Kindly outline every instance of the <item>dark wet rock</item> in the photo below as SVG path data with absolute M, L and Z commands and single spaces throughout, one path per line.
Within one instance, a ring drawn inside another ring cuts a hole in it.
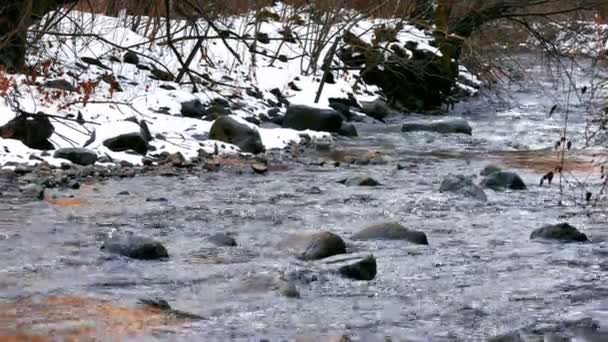
M 474 198 L 482 201 L 486 201 L 487 197 L 482 188 L 473 183 L 472 178 L 461 175 L 453 175 L 451 174 L 445 177 L 440 186 L 439 192 L 449 192 L 463 195 L 467 197 Z
M 123 57 L 123 62 L 126 63 L 131 64 L 138 65 L 140 61 L 139 56 L 135 53 L 131 51 L 129 51 L 125 53 Z
M 129 196 L 131 195 L 130 192 L 125 190 L 126 191 L 122 191 L 117 194 L 117 196 Z
M 55 151 L 54 158 L 59 158 L 66 159 L 75 164 L 86 166 L 87 165 L 92 165 L 97 161 L 98 157 L 97 153 L 91 150 L 84 148 L 62 148 Z
M 116 137 L 110 138 L 104 141 L 103 145 L 113 151 L 118 152 L 130 150 L 134 151 L 139 154 L 144 155 L 148 152 L 150 145 L 149 147 L 148 141 L 145 136 L 145 131 L 144 133 L 140 128 L 140 132 L 135 132 L 123 134 Z
M 50 80 L 45 82 L 44 85 L 45 87 L 50 88 L 68 91 L 69 92 L 76 92 L 77 90 L 70 82 L 64 79 L 58 79 L 54 80 Z
M 405 240 L 415 244 L 428 245 L 428 240 L 426 234 L 423 232 L 408 229 L 396 222 L 389 222 L 372 225 L 356 233 L 352 237 L 353 240 Z
M 204 317 L 194 314 L 185 312 L 178 310 L 173 309 L 167 301 L 161 298 L 142 298 L 138 300 L 140 304 L 155 309 L 159 310 L 164 313 L 172 317 L 179 319 L 186 319 L 197 320 L 204 319 Z
M 150 260 L 160 259 L 168 257 L 168 253 L 165 247 L 160 242 L 144 237 L 132 235 L 128 235 L 115 235 L 105 240 L 104 245 L 100 248 L 107 252 L 124 256 L 135 259 Z
M 148 197 L 150 198 L 146 198 L 146 202 L 168 202 L 168 199 L 164 197 Z
M 354 176 L 339 181 L 337 182 L 348 186 L 378 186 L 382 185 L 382 184 L 373 178 L 366 176 Z
M 145 64 L 141 64 L 141 63 L 136 65 L 137 69 L 147 71 L 153 70 L 152 69 L 149 65 Z
M 401 132 L 416 132 L 421 131 L 434 132 L 444 134 L 461 134 L 472 135 L 472 128 L 466 120 L 460 119 L 453 120 L 448 120 L 432 122 L 421 122 L 405 123 L 402 127 Z
M 493 173 L 502 171 L 502 169 L 495 165 L 491 164 L 484 167 L 484 168 L 480 173 L 481 176 L 488 176 Z
M 288 106 L 291 104 L 283 94 L 279 88 L 274 88 L 269 91 L 269 92 L 275 96 L 275 97 L 278 101 L 280 105 Z
M 338 132 L 339 135 L 349 137 L 357 137 L 358 135 L 358 133 L 356 128 L 354 125 L 350 124 L 343 123 L 339 131 Z
M 79 182 L 76 180 L 71 180 L 67 182 L 67 187 L 74 190 L 80 189 L 80 182 Z
M 37 184 L 32 183 L 21 187 L 19 189 L 21 193 L 21 195 L 25 198 L 33 199 L 42 200 L 44 199 L 45 189 L 41 186 Z
M 181 112 L 182 116 L 186 117 L 195 118 L 201 118 L 207 115 L 207 111 L 203 105 L 198 99 L 188 101 L 181 103 Z
M 110 68 L 103 64 L 99 59 L 88 57 L 81 57 L 81 60 L 85 63 L 90 65 L 94 65 L 99 67 L 103 69 L 110 70 Z
M 292 282 L 287 282 L 283 284 L 282 284 L 279 290 L 279 293 L 283 296 L 289 298 L 300 298 L 300 293 L 297 288 L 295 284 Z
M 232 247 L 237 246 L 237 244 L 236 240 L 232 237 L 226 234 L 222 233 L 218 233 L 213 235 L 208 238 L 208 241 L 218 246 L 228 247 Z
M 559 223 L 561 224 L 549 225 L 545 226 L 535 230 L 530 234 L 530 239 L 539 239 L 556 240 L 562 242 L 580 242 L 589 241 L 586 235 L 567 223 Z
M 361 102 L 361 111 L 367 115 L 377 120 L 381 121 L 392 113 L 391 109 L 386 102 L 380 99 L 376 99 L 376 100 L 368 102 Z
M 348 265 L 343 266 L 339 268 L 339 273 L 343 276 L 351 279 L 369 281 L 374 279 L 377 273 L 377 266 L 375 257 L 371 255 L 361 260 L 356 262 Z
M 288 107 L 283 122 L 283 127 L 298 130 L 311 130 L 338 133 L 342 125 L 342 116 L 337 112 L 333 110 L 315 108 L 301 105 L 293 105 Z
M 205 120 L 210 121 L 216 120 L 218 118 L 224 116 L 231 115 L 232 111 L 227 107 L 221 105 L 215 104 L 211 104 L 206 110 Z
M 340 236 L 330 232 L 323 231 L 317 233 L 297 235 L 292 236 L 282 242 L 281 245 L 295 251 L 299 259 L 304 260 L 317 260 L 340 254 L 346 253 L 346 244 Z
M 511 189 L 512 190 L 526 190 L 527 188 L 520 176 L 513 172 L 500 171 L 492 173 L 488 176 L 482 181 L 481 186 L 495 190 Z
M 210 139 L 222 141 L 238 146 L 242 152 L 257 154 L 265 151 L 259 132 L 257 130 L 230 117 L 226 116 L 216 120 L 211 127 L 209 134 Z
M 38 115 L 27 115 L 23 114 L 16 117 L 5 124 L 4 126 L 0 127 L 0 137 L 6 139 L 15 139 L 20 141 L 27 146 L 33 149 L 44 150 L 51 150 L 55 148 L 49 140 L 48 140 L 55 131 L 54 127 L 47 117 L 43 113 L 39 112 Z
M 252 170 L 257 174 L 263 174 L 267 173 L 268 169 L 268 165 L 264 163 L 255 163 L 251 165 Z

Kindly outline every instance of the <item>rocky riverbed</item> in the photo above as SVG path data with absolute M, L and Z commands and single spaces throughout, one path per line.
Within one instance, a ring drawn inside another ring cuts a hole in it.
M 384 121 L 355 122 L 360 137 L 312 141 L 255 157 L 224 156 L 202 153 L 199 158 L 184 160 L 177 155 L 163 155 L 157 166 L 120 165 L 110 168 L 95 166 L 18 166 L 0 175 L 0 339 L 55 338 L 159 340 L 314 341 L 526 341 L 551 340 L 602 341 L 607 339 L 608 249 L 605 206 L 589 206 L 579 190 L 567 191 L 560 207 L 557 180 L 539 187 L 540 178 L 554 167 L 553 142 L 559 138 L 562 114 L 546 119 L 553 99 L 533 82 L 511 89 L 511 98 L 505 103 L 488 94 L 457 106 L 451 116 L 466 119 L 468 129 L 459 121 L 454 131 L 411 128 L 440 118 L 424 116 L 393 116 Z M 602 151 L 586 152 L 575 139 L 576 152 L 568 153 L 571 165 L 590 164 L 589 168 L 571 169 L 581 179 L 587 175 L 587 190 L 595 194 L 602 181 L 589 160 Z M 583 115 L 572 115 L 571 129 L 578 134 L 584 131 Z M 567 90 L 548 78 L 542 80 L 556 86 L 549 94 L 559 99 Z M 529 72 L 542 75 L 542 67 L 530 67 Z

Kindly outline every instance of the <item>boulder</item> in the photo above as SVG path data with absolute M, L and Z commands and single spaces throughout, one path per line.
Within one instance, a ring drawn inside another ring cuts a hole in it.
M 105 240 L 101 248 L 107 252 L 124 256 L 135 259 L 152 260 L 166 258 L 169 256 L 167 250 L 160 242 L 144 237 L 134 235 L 122 234 L 124 235 L 117 234 Z
M 502 171 L 502 169 L 495 165 L 491 164 L 484 167 L 484 168 L 480 173 L 481 176 L 488 176 L 493 173 Z
M 352 236 L 352 240 L 405 240 L 412 243 L 424 245 L 428 245 L 428 240 L 426 234 L 423 232 L 412 230 L 406 228 L 400 224 L 395 222 L 386 222 L 388 223 L 383 223 L 372 225 L 358 232 Z
M 259 132 L 255 129 L 228 116 L 224 116 L 216 120 L 211 127 L 209 134 L 209 139 L 218 140 L 238 146 L 242 152 L 257 154 L 265 151 Z
M 39 112 L 38 115 L 34 115 L 22 114 L 7 122 L 4 126 L 0 127 L 0 137 L 6 139 L 13 139 L 18 140 L 27 146 L 33 149 L 44 150 L 51 150 L 55 148 L 48 140 L 54 132 L 54 127 L 44 113 Z
M 294 235 L 282 241 L 281 246 L 285 247 L 295 252 L 299 259 L 304 260 L 317 260 L 340 254 L 346 253 L 346 244 L 340 236 L 330 232 L 323 231 L 318 233 Z
M 343 123 L 339 131 L 338 132 L 339 135 L 347 137 L 357 137 L 358 135 L 358 133 L 356 128 L 354 125 L 350 124 Z
M 452 120 L 447 120 L 431 122 L 419 122 L 405 123 L 402 127 L 401 132 L 414 132 L 421 131 L 434 132 L 444 134 L 461 134 L 472 135 L 472 128 L 466 120 L 460 119 L 456 119 Z
M 195 118 L 202 118 L 207 115 L 207 111 L 203 105 L 197 98 L 193 100 L 188 101 L 181 103 L 181 112 L 182 116 L 186 117 Z
M 381 99 L 377 99 L 369 102 L 361 102 L 361 111 L 367 115 L 377 120 L 381 121 L 385 118 L 390 115 L 392 111 L 386 102 Z
M 473 183 L 472 179 L 463 175 L 451 175 L 446 176 L 442 182 L 439 191 L 442 192 L 449 192 L 462 195 L 483 201 L 487 201 L 487 197 L 482 188 Z
M 86 166 L 87 165 L 92 165 L 97 161 L 98 157 L 97 153 L 91 150 L 84 148 L 62 148 L 55 151 L 54 158 L 59 158 L 66 159 L 75 164 Z
M 226 234 L 222 233 L 218 233 L 213 235 L 208 238 L 208 241 L 214 244 L 215 245 L 223 247 L 232 247 L 237 246 L 237 244 L 236 240 L 232 237 Z
M 129 51 L 125 53 L 123 57 L 123 62 L 126 63 L 131 64 L 138 65 L 140 61 L 139 56 L 135 53 L 131 51 Z
M 70 82 L 64 79 L 57 79 L 53 80 L 45 81 L 44 85 L 45 87 L 50 88 L 68 91 L 69 92 L 76 92 L 77 90 Z
M 21 187 L 19 189 L 21 193 L 21 194 L 24 198 L 42 200 L 44 199 L 45 191 L 45 189 L 41 186 L 37 184 L 32 183 Z
M 377 266 L 375 257 L 373 255 L 369 255 L 369 256 L 359 261 L 340 267 L 337 271 L 344 277 L 356 280 L 360 280 L 369 281 L 374 279 L 377 273 Z
M 482 181 L 481 186 L 492 189 L 497 191 L 505 189 L 518 190 L 526 190 L 527 188 L 520 176 L 513 172 L 500 171 L 492 173 L 488 176 Z
M 561 224 L 550 225 L 544 226 L 533 231 L 530 236 L 530 240 L 539 239 L 555 240 L 561 242 L 580 242 L 589 241 L 586 235 L 567 223 L 559 223 Z
M 132 150 L 142 155 L 146 154 L 149 148 L 148 141 L 147 141 L 143 132 L 133 132 L 119 135 L 115 137 L 110 138 L 103 141 L 103 145 L 115 152 L 119 152 L 123 151 Z
M 328 109 L 322 109 L 299 105 L 290 105 L 287 109 L 283 122 L 283 127 L 298 130 L 310 130 L 336 133 L 339 132 L 342 126 L 342 116 L 336 111 Z
M 366 176 L 354 176 L 339 181 L 337 182 L 348 186 L 378 186 L 382 185 L 382 184 L 373 178 Z

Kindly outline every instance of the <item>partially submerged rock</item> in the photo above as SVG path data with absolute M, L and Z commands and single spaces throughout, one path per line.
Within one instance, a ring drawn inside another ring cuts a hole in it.
M 351 236 L 353 240 L 404 240 L 415 244 L 428 245 L 428 240 L 426 234 L 423 232 L 409 229 L 398 223 L 394 222 L 387 222 L 369 226 Z
M 373 178 L 366 176 L 353 176 L 339 181 L 337 182 L 348 186 L 378 186 L 382 185 L 382 184 Z
M 380 99 L 376 99 L 376 100 L 368 102 L 361 102 L 361 111 L 367 115 L 377 120 L 381 121 L 385 118 L 390 115 L 392 111 L 386 102 Z
M 236 241 L 233 237 L 228 235 L 224 233 L 218 233 L 213 235 L 208 238 L 208 241 L 218 246 L 228 247 L 232 247 L 237 246 L 237 242 Z
M 299 235 L 294 235 L 282 241 L 281 245 L 296 252 L 299 259 L 306 260 L 317 260 L 340 254 L 346 253 L 346 245 L 341 237 L 333 233 L 325 231 L 316 233 Z
M 442 182 L 439 191 L 442 192 L 449 192 L 462 195 L 483 201 L 487 201 L 487 197 L 482 188 L 473 183 L 472 179 L 463 175 L 451 175 L 446 176 Z
M 44 187 L 41 186 L 37 184 L 32 183 L 21 187 L 19 189 L 23 197 L 31 199 L 43 200 L 44 199 L 45 191 Z
M 347 265 L 345 265 L 339 268 L 338 271 L 344 277 L 356 280 L 360 280 L 369 281 L 374 279 L 377 273 L 377 266 L 375 257 L 372 254 L 363 259 Z
M 484 179 L 481 184 L 484 187 L 489 188 L 495 190 L 502 190 L 506 189 L 515 190 L 526 190 L 527 187 L 521 177 L 514 172 L 498 171 L 491 174 Z
M 242 152 L 257 154 L 265 151 L 259 132 L 255 129 L 228 116 L 221 117 L 214 122 L 210 130 L 209 135 L 210 139 L 218 140 L 238 146 Z
M 559 223 L 561 224 L 549 225 L 545 226 L 537 229 L 532 232 L 529 239 L 538 239 L 555 240 L 561 242 L 580 242 L 589 241 L 586 235 L 567 223 Z
M 502 171 L 502 169 L 495 165 L 491 164 L 484 167 L 484 168 L 480 173 L 481 176 L 488 176 L 493 173 Z
M 59 158 L 66 159 L 75 164 L 86 166 L 87 165 L 92 165 L 97 161 L 98 157 L 97 153 L 91 150 L 84 148 L 62 148 L 55 151 L 54 158 Z
M 101 248 L 107 252 L 124 256 L 135 259 L 152 260 L 166 258 L 169 256 L 166 248 L 158 241 L 145 237 L 127 234 L 117 234 L 105 240 Z
M 421 131 L 434 132 L 444 134 L 461 134 L 472 135 L 472 128 L 466 120 L 460 119 L 455 119 L 451 120 L 447 120 L 431 122 L 421 122 L 405 123 L 402 127 L 401 132 L 417 132 Z
M 343 120 L 341 115 L 337 111 L 326 109 L 322 109 L 300 105 L 290 105 L 287 109 L 283 122 L 283 127 L 298 130 L 310 130 L 337 133 L 341 129 Z

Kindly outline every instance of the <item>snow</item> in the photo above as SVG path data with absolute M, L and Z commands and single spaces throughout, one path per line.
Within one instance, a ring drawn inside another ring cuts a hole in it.
M 75 117 L 80 113 L 87 124 L 51 118 L 56 130 L 50 139 L 56 148 L 83 146 L 95 131 L 96 140 L 86 147 L 117 160 L 124 160 L 141 165 L 141 156 L 120 152 L 112 152 L 103 145 L 103 140 L 123 133 L 139 131 L 139 125 L 125 120 L 131 118 L 146 122 L 153 137 L 161 136 L 150 143 L 157 149 L 154 153 L 181 153 L 188 158 L 197 156 L 199 148 L 212 153 L 216 148 L 222 153 L 238 153 L 238 147 L 226 143 L 202 139 L 209 131 L 213 122 L 180 116 L 181 103 L 196 99 L 205 105 L 217 98 L 225 99 L 239 106 L 232 108 L 232 115 L 241 121 L 254 126 L 244 118 L 259 118 L 270 110 L 266 100 L 278 101 L 271 91 L 278 88 L 290 103 L 327 108 L 331 97 L 344 98 L 354 93 L 359 101 L 374 101 L 378 88 L 358 84 L 365 92 L 353 88 L 358 72 L 336 71 L 336 84 L 325 84 L 319 102 L 315 103 L 321 77 L 320 67 L 333 42 L 329 41 L 317 62 L 315 74 L 311 73 L 310 45 L 301 43 L 315 35 L 306 25 L 291 24 L 293 34 L 302 40 L 294 44 L 283 41 L 280 32 L 286 24 L 282 22 L 261 22 L 258 31 L 267 33 L 271 40 L 269 44 L 256 43 L 259 54 L 252 54 L 246 44 L 237 39 L 226 39 L 229 49 L 221 39 L 207 39 L 196 52 L 190 67 L 198 77 L 203 77 L 206 85 L 194 94 L 190 85 L 152 79 L 150 71 L 140 69 L 134 65 L 110 60 L 121 59 L 127 50 L 137 52 L 141 64 L 151 66 L 177 74 L 180 66 L 177 58 L 165 42 L 165 27 L 162 22 L 153 40 L 145 29 L 148 19 L 144 19 L 137 32 L 131 30 L 131 18 L 125 15 L 114 17 L 71 11 L 52 30 L 60 35 L 46 34 L 39 43 L 39 48 L 30 52 L 28 62 L 33 65 L 41 65 L 44 61 L 53 60 L 49 73 L 37 75 L 37 83 L 60 78 L 67 80 L 75 86 L 90 81 L 98 83 L 87 102 L 83 103 L 83 93 L 60 93 L 57 99 L 44 101 L 47 92 L 54 93 L 53 89 L 28 85 L 25 76 L 15 75 L 20 95 L 17 99 L 20 108 L 29 112 L 41 112 L 62 117 Z M 374 39 L 374 27 L 383 24 L 389 26 L 404 25 L 397 35 L 401 45 L 406 42 L 415 42 L 418 48 L 440 55 L 439 51 L 431 45 L 433 39 L 431 34 L 406 23 L 391 19 L 361 19 L 353 26 L 347 22 L 336 24 L 328 36 L 339 37 L 338 33 L 347 28 L 369 44 Z M 328 133 L 308 131 L 301 132 L 282 128 L 260 128 L 256 126 L 267 149 L 279 149 L 301 141 L 303 135 L 316 139 L 327 137 Z M 32 155 L 53 163 L 59 162 L 14 140 L 0 139 L 0 166 L 10 162 L 39 162 L 29 159 Z M 254 25 L 247 24 L 252 20 L 253 12 L 244 15 L 225 18 L 217 23 L 220 29 L 229 29 L 241 35 L 255 36 Z M 186 23 L 175 19 L 170 23 L 174 31 L 173 38 L 181 38 L 196 34 L 193 29 L 177 30 Z M 195 39 L 185 39 L 175 43 L 177 50 L 186 58 L 196 44 Z M 7 102 L 0 101 L 0 126 L 16 116 Z M 294 9 L 280 3 L 268 9 L 288 18 Z M 113 75 L 118 81 L 123 91 L 112 92 L 108 83 L 99 78 Z M 205 32 L 211 37 L 219 35 L 202 20 L 196 23 L 199 32 Z M 91 65 L 84 67 L 83 57 L 96 58 L 110 70 Z M 256 88 L 264 95 L 262 100 L 247 94 L 247 89 Z M 479 81 L 464 69 L 460 75 L 474 83 Z M 277 55 L 285 55 L 287 62 L 276 60 Z M 167 85 L 177 88 L 171 91 L 160 87 Z M 85 35 L 67 36 L 72 33 L 86 33 Z M 306 22 L 306 12 L 300 14 Z M 344 10 L 347 15 L 357 15 Z M 294 90 L 291 83 L 301 90 Z

